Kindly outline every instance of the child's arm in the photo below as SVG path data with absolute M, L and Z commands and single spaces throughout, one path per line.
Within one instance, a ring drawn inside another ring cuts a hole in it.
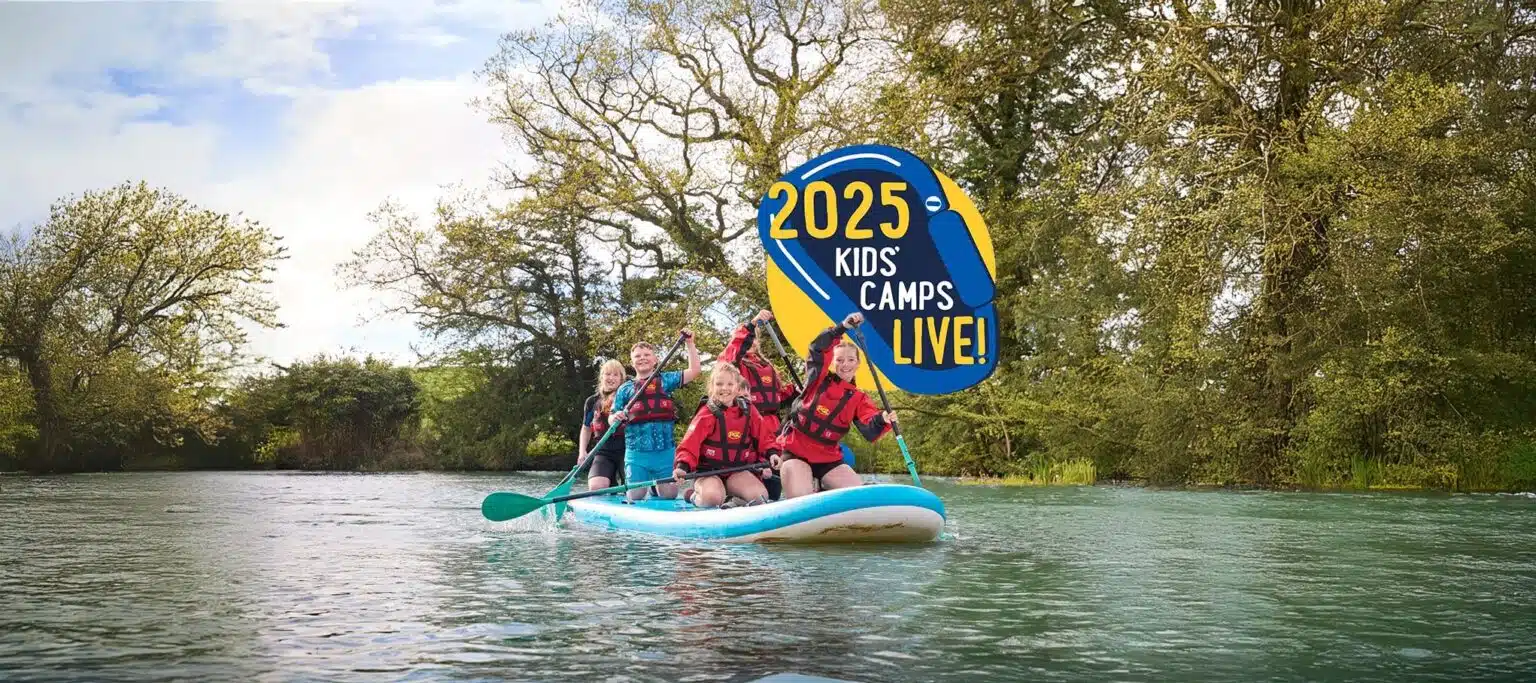
M 755 332 L 754 325 L 748 323 L 738 326 L 732 338 L 719 356 L 719 360 L 731 365 L 738 363 L 745 350 L 750 348 Z
M 800 393 L 791 382 L 786 381 L 782 374 L 779 374 L 780 384 L 780 400 L 781 404 L 790 404 Z M 778 368 L 774 368 L 774 372 L 778 374 Z
M 877 440 L 890 430 L 891 426 L 878 406 L 863 392 L 859 391 L 853 401 L 855 405 L 855 411 L 853 423 L 867 440 L 872 442 Z
M 686 432 L 683 439 L 678 445 L 675 451 L 674 464 L 674 471 L 681 471 L 686 474 L 696 470 L 699 463 L 699 454 L 705 437 L 715 429 L 715 417 L 708 409 L 700 409 L 695 415 Z
M 772 462 L 773 457 L 779 455 L 780 448 L 777 439 L 777 435 L 768 421 L 764 419 L 754 406 L 750 413 L 749 424 L 756 443 L 760 461 Z M 760 476 L 765 479 L 772 475 L 771 469 L 764 469 L 759 471 Z
M 686 336 L 685 343 L 688 352 L 689 366 L 682 374 L 682 383 L 685 384 L 690 382 L 698 376 L 701 372 L 701 362 L 693 333 L 686 328 L 681 331 Z
M 591 423 L 594 412 L 594 404 L 601 400 L 589 399 L 584 407 L 584 414 L 582 425 L 579 430 L 578 449 L 578 457 L 577 461 L 580 462 L 585 459 L 592 434 Z
M 841 337 L 845 330 L 841 325 L 834 325 L 822 331 L 811 343 L 809 347 L 805 365 L 806 373 L 805 384 L 807 397 L 813 392 L 811 388 L 816 386 L 829 375 L 832 356 L 831 349 Z

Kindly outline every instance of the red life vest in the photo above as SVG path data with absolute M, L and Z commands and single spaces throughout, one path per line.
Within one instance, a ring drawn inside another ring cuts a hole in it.
M 599 436 L 608 430 L 610 423 L 609 419 L 611 410 L 611 406 L 607 408 L 603 407 L 604 398 L 599 394 L 593 409 L 593 415 L 591 419 L 590 429 L 595 436 Z
M 763 416 L 777 415 L 781 405 L 782 384 L 778 374 L 770 363 L 757 364 L 749 360 L 744 354 L 736 366 L 747 382 L 753 404 Z
M 836 444 L 849 430 L 852 424 L 852 416 L 845 414 L 858 389 L 849 382 L 833 381 L 830 377 L 823 381 L 813 400 L 808 404 L 799 404 L 790 420 L 793 428 L 815 441 L 825 444 Z
M 705 436 L 699 450 L 700 470 L 754 462 L 758 461 L 759 444 L 749 427 L 751 408 L 743 399 L 734 406 L 739 410 L 721 409 L 713 405 L 706 405 L 701 410 L 708 410 L 714 415 L 717 427 L 712 434 Z M 706 467 L 704 463 L 710 463 L 714 467 Z
M 672 397 L 662 390 L 663 380 L 658 374 L 651 378 L 647 378 L 643 388 L 630 404 L 628 412 L 631 417 L 628 422 L 636 424 L 651 422 L 676 421 L 676 411 Z

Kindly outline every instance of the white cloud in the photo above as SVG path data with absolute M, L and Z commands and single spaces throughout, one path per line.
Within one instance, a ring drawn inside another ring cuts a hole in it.
M 430 209 L 446 184 L 485 182 L 502 153 L 499 132 L 466 104 L 480 87 L 467 77 L 449 81 L 398 81 L 345 91 L 314 91 L 298 96 L 287 120 L 291 131 L 284 149 L 270 167 L 215 188 L 220 204 L 241 207 L 282 236 L 291 254 L 274 281 L 286 329 L 258 333 L 255 346 L 276 357 L 289 358 L 348 346 L 400 355 L 414 335 L 407 321 L 390 321 L 355 329 L 358 316 L 378 307 L 370 305 L 371 292 L 342 289 L 333 272 L 335 265 L 347 259 L 371 237 L 374 229 L 365 215 L 389 197 L 423 213 Z
M 0 4 L 0 146 L 7 162 L 0 166 L 0 229 L 43 219 L 50 203 L 63 196 L 139 178 L 171 189 L 202 205 L 255 217 L 282 237 L 291 254 L 275 275 L 274 289 L 286 328 L 253 333 L 252 351 L 283 362 L 320 352 L 363 351 L 409 360 L 405 345 L 419 338 L 406 319 L 357 326 L 359 315 L 376 309 L 371 292 L 343 289 L 333 269 L 373 235 L 366 214 L 388 198 L 425 212 L 449 183 L 483 184 L 507 152 L 496 129 L 468 104 L 483 88 L 467 74 L 441 80 L 394 80 L 351 89 L 323 89 L 331 63 L 320 42 L 364 27 L 419 44 L 421 50 L 463 39 L 417 6 L 347 3 L 27 4 Z M 113 93 L 108 69 L 135 69 L 171 85 L 212 84 L 289 99 L 274 147 L 251 156 L 231 156 L 246 132 L 228 120 L 148 121 L 141 118 L 177 103 L 162 95 Z M 485 2 L 450 6 L 451 19 L 478 21 L 487 57 L 494 48 L 494 30 L 515 30 L 550 13 L 547 6 Z M 209 20 L 220 29 L 209 33 L 202 23 Z M 207 34 L 226 39 L 209 44 Z

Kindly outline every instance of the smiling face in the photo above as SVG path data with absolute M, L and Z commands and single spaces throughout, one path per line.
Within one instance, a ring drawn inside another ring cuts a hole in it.
M 719 404 L 727 405 L 734 401 L 740 394 L 740 387 L 742 383 L 741 375 L 733 366 L 722 364 L 716 366 L 711 375 L 709 390 L 709 398 Z
M 613 393 L 623 383 L 625 376 L 622 366 L 617 363 L 605 364 L 601 376 L 601 388 L 603 393 Z
M 736 378 L 727 373 L 717 373 L 713 376 L 710 388 L 710 398 L 720 404 L 729 404 L 737 397 L 739 383 Z
M 631 365 L 639 375 L 647 375 L 655 368 L 656 364 L 655 350 L 648 345 L 636 345 L 631 352 Z
M 834 373 L 845 381 L 853 381 L 860 363 L 858 348 L 850 344 L 841 344 L 834 348 L 832 366 Z

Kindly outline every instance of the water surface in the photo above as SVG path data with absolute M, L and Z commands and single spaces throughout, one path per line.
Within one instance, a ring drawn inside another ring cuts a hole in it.
M 544 494 L 558 475 L 190 473 L 0 478 L 0 680 L 66 680 L 491 680 L 744 681 L 790 671 L 860 681 L 1536 680 L 1536 497 L 1517 495 L 1368 495 L 1149 491 L 1104 487 L 1031 489 L 964 487 L 926 478 L 950 510 L 945 539 L 931 545 L 867 547 L 722 546 L 553 526 L 533 517 L 499 525 L 480 519 L 478 500 L 494 489 Z

